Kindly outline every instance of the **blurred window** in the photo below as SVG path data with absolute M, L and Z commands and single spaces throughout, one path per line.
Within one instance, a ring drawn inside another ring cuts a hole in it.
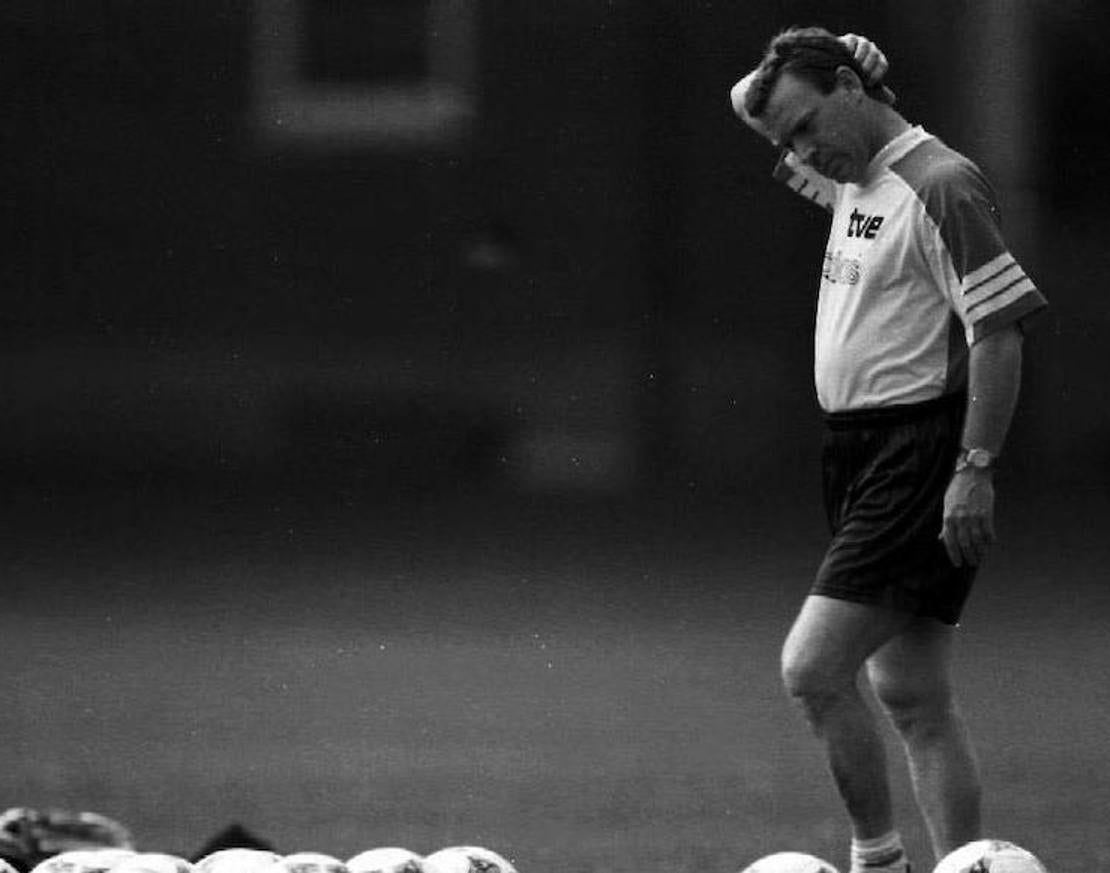
M 260 145 L 269 148 L 302 148 L 307 149 L 397 147 L 455 144 L 465 140 L 475 113 L 474 72 L 475 63 L 474 0 L 255 0 L 252 24 L 252 114 Z
M 320 83 L 379 85 L 385 83 L 421 82 L 430 75 L 426 34 L 431 4 L 425 0 L 303 0 L 303 46 L 301 70 L 307 80 Z

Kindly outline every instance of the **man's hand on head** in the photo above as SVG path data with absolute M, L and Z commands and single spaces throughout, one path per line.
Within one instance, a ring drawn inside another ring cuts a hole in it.
M 885 55 L 877 45 L 865 37 L 855 34 L 845 34 L 839 37 L 839 41 L 846 47 L 863 72 L 865 86 L 871 88 L 881 85 L 889 69 L 889 63 Z M 893 105 L 896 100 L 894 93 L 886 86 L 882 85 L 884 98 L 888 104 Z
M 882 80 L 889 68 L 889 64 L 883 52 L 871 41 L 865 37 L 855 34 L 846 34 L 839 37 L 839 41 L 848 49 L 865 74 L 865 84 L 870 85 L 876 84 Z

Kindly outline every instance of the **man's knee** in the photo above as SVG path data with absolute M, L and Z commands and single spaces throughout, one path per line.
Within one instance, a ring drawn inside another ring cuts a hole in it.
M 858 693 L 853 676 L 845 676 L 829 669 L 826 665 L 788 646 L 783 651 L 781 670 L 783 686 L 789 698 L 801 708 L 812 725 L 819 729 L 833 709 L 848 695 Z
M 802 707 L 809 718 L 819 726 L 846 706 L 854 710 L 863 702 L 857 684 L 860 669 L 874 651 L 902 629 L 906 620 L 902 615 L 862 604 L 812 594 L 804 604 L 783 646 L 781 662 L 782 678 L 787 694 Z
M 872 686 L 876 697 L 894 727 L 902 736 L 923 738 L 946 731 L 955 715 L 953 696 L 947 683 L 943 681 L 923 681 L 918 677 L 902 680 L 877 678 L 872 676 Z

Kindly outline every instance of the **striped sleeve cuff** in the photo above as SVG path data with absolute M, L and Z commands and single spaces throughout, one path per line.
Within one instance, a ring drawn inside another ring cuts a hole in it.
M 772 175 L 776 180 L 785 184 L 796 193 L 830 212 L 835 208 L 835 183 L 811 170 L 804 167 L 791 152 L 784 149 Z
M 1032 281 L 1009 252 L 1005 252 L 966 275 L 962 283 L 962 304 L 969 345 L 1003 326 L 1025 319 L 1048 304 Z

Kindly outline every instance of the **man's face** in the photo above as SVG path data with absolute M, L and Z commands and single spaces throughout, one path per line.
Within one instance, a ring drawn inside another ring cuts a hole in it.
M 772 91 L 761 120 L 778 145 L 790 149 L 804 162 L 825 176 L 839 182 L 858 182 L 863 179 L 872 156 L 867 144 L 865 119 L 861 108 L 863 96 L 851 80 L 840 82 L 830 94 L 823 94 L 813 85 L 789 72 L 784 72 Z

